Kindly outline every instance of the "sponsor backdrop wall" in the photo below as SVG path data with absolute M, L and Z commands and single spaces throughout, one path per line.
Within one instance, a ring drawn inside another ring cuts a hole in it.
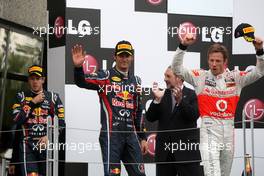
M 249 23 L 255 26 L 257 34 L 264 37 L 264 23 L 258 20 L 261 15 L 261 8 L 264 4 L 261 0 L 254 1 L 254 11 L 248 8 L 247 1 L 225 0 L 218 4 L 209 0 L 193 0 L 186 2 L 178 0 L 116 0 L 112 1 L 98 0 L 83 1 L 79 0 L 67 0 L 66 5 L 66 25 L 69 29 L 66 36 L 65 65 L 65 102 L 67 130 L 66 135 L 66 142 L 70 146 L 66 152 L 66 162 L 87 163 L 88 175 L 103 175 L 103 168 L 98 138 L 100 127 L 99 101 L 96 92 L 78 88 L 73 82 L 73 68 L 71 58 L 71 48 L 76 44 L 82 44 L 87 53 L 85 67 L 87 71 L 93 71 L 99 68 L 107 69 L 113 66 L 113 53 L 116 42 L 124 39 L 131 42 L 135 49 L 135 58 L 133 72 L 141 77 L 145 93 L 144 101 L 146 110 L 152 98 L 148 88 L 152 86 L 153 81 L 157 81 L 164 88 L 163 72 L 171 62 L 175 50 L 179 43 L 179 37 L 178 32 L 182 32 L 187 28 L 179 28 L 180 24 L 185 27 L 194 26 L 198 28 L 197 41 L 189 49 L 184 60 L 184 65 L 189 68 L 202 68 L 207 69 L 206 53 L 208 46 L 214 42 L 219 42 L 228 47 L 230 54 L 229 69 L 235 69 L 245 70 L 247 66 L 255 64 L 254 48 L 241 39 L 234 40 L 233 35 L 234 27 L 243 22 Z M 231 175 L 240 175 L 243 169 L 242 163 L 243 147 L 242 142 L 241 117 L 243 106 L 252 98 L 264 101 L 264 79 L 262 79 L 254 84 L 249 86 L 242 91 L 241 100 L 237 111 L 235 137 L 235 157 Z M 256 140 L 255 147 L 255 156 L 264 157 L 264 152 L 262 148 L 261 137 L 264 133 L 262 124 L 257 122 L 255 136 Z M 151 164 L 153 160 L 152 154 L 155 142 L 151 136 L 149 140 L 150 150 L 144 161 L 150 163 L 145 165 L 147 175 L 155 176 L 155 164 Z M 263 103 L 256 103 L 256 101 L 249 101 L 247 109 L 254 108 L 256 116 L 261 122 L 263 115 Z M 262 158 L 256 158 L 256 175 L 264 175 L 264 170 L 261 166 Z M 155 130 L 156 124 L 146 123 L 147 130 Z M 126 175 L 124 167 L 121 171 Z

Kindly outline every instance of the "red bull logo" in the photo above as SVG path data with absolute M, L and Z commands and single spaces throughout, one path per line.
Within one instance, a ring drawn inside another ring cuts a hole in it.
M 32 113 L 33 116 L 44 116 L 48 115 L 48 110 L 45 110 L 41 108 L 35 108 L 33 112 Z
M 127 91 L 121 91 L 123 92 L 116 93 L 116 96 L 124 100 L 129 100 L 133 99 L 133 95 L 131 94 Z
M 130 102 L 126 101 L 119 101 L 115 98 L 112 98 L 112 105 L 117 107 L 121 107 L 130 109 L 134 109 L 134 104 Z

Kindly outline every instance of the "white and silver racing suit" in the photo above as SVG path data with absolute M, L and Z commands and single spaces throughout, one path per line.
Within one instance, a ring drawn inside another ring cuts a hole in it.
M 245 72 L 237 70 L 231 71 L 226 70 L 224 73 L 216 76 L 213 75 L 210 70 L 189 70 L 183 67 L 183 58 L 186 51 L 179 48 L 177 49 L 172 64 L 172 68 L 176 74 L 179 74 L 183 76 L 184 80 L 194 86 L 198 99 L 199 110 L 201 118 L 200 141 L 200 149 L 202 158 L 202 162 L 206 176 L 230 176 L 234 151 L 234 117 L 241 90 L 245 86 L 250 84 L 262 77 L 264 74 L 264 55 L 257 56 L 257 63 L 255 68 L 250 72 Z

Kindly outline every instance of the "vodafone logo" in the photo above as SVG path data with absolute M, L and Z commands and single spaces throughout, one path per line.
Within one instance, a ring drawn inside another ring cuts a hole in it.
M 56 18 L 54 25 L 55 31 L 55 35 L 57 39 L 58 37 L 58 39 L 62 37 L 64 34 L 64 21 L 63 17 L 60 16 Z
M 146 1 L 152 5 L 158 5 L 162 3 L 164 1 L 162 0 L 148 0 Z
M 156 134 L 150 134 L 147 139 L 148 151 L 148 153 L 152 156 L 156 155 L 155 154 L 155 150 L 156 140 Z
M 83 68 L 84 74 L 90 74 L 95 73 L 98 67 L 98 64 L 96 59 L 91 55 L 87 54 L 86 56 L 85 54 L 85 60 L 83 64 Z
M 185 22 L 181 24 L 180 24 L 178 32 L 178 36 L 180 40 L 184 40 L 182 39 L 188 34 L 193 34 L 195 36 L 197 35 L 196 26 L 195 26 L 190 22 Z
M 264 112 L 264 105 L 262 101 L 258 99 L 252 99 L 248 101 L 247 102 L 244 107 L 244 111 L 248 119 L 251 119 L 251 112 L 253 115 L 254 120 L 259 120 L 263 118 Z
M 218 100 L 216 103 L 217 110 L 221 112 L 224 112 L 227 108 L 227 102 L 224 100 Z

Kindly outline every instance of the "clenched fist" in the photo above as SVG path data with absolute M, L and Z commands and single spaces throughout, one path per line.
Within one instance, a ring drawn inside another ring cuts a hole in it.
M 256 50 L 264 49 L 263 48 L 263 40 L 261 38 L 257 37 L 256 37 L 253 43 L 254 46 Z
M 183 39 L 182 38 L 181 44 L 185 46 L 189 46 L 193 44 L 196 40 L 196 38 L 195 34 L 189 33 L 188 34 L 187 33 Z

